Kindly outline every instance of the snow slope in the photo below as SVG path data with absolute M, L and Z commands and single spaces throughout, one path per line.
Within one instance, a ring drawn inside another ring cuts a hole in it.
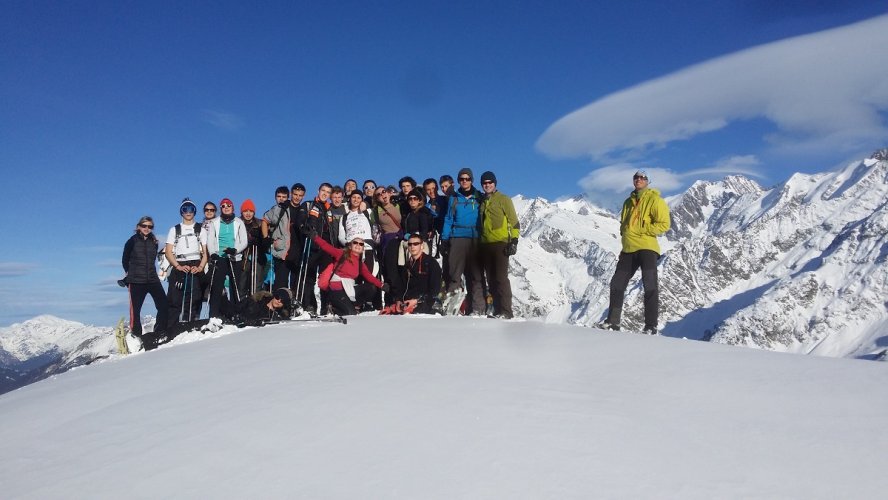
M 342 325 L 313 323 L 185 335 L 158 350 L 95 363 L 0 396 L 0 490 L 5 498 L 638 498 L 879 498 L 888 490 L 888 434 L 888 370 L 883 363 L 788 355 L 685 340 L 606 332 L 575 326 L 484 319 L 362 316 Z

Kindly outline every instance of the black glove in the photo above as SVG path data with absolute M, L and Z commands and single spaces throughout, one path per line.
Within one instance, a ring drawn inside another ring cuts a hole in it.
M 439 244 L 439 251 L 441 255 L 447 256 L 449 253 L 450 248 L 450 244 L 449 240 L 442 240 Z
M 230 256 L 234 256 L 237 254 L 237 250 L 235 248 L 229 247 L 224 250 L 224 253 Z
M 265 253 L 268 249 L 272 248 L 273 242 L 273 238 L 269 237 L 268 237 L 261 239 L 261 250 Z
M 316 229 L 310 226 L 303 226 L 302 231 L 303 235 L 309 240 L 313 240 L 317 233 Z
M 221 257 L 217 254 L 215 253 L 211 255 L 210 258 L 211 263 L 217 263 L 217 262 Z
M 128 286 L 127 277 L 124 277 L 124 278 L 117 281 L 117 283 L 120 287 L 124 287 L 125 288 Z
M 504 254 L 507 256 L 513 256 L 517 253 L 518 243 L 518 239 L 516 238 L 510 240 L 504 250 Z
M 385 293 L 387 294 L 390 293 L 390 288 L 391 288 L 389 283 L 384 283 L 382 286 L 381 290 Z

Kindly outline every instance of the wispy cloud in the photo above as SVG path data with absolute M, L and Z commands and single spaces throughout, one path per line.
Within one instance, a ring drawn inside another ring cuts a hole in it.
M 28 275 L 38 267 L 36 264 L 19 262 L 0 262 L 0 278 L 15 277 Z
M 767 44 L 714 59 L 606 96 L 562 118 L 550 126 L 537 141 L 537 149 L 551 157 L 588 157 L 597 161 L 635 157 L 673 142 L 723 128 L 736 121 L 762 117 L 776 125 L 778 131 L 762 138 L 762 147 L 781 153 L 830 151 L 849 152 L 880 146 L 888 134 L 881 112 L 888 109 L 888 14 L 859 23 Z
M 240 129 L 243 125 L 243 120 L 236 114 L 215 110 L 205 109 L 202 112 L 202 117 L 204 121 L 218 128 L 229 131 L 234 131 Z

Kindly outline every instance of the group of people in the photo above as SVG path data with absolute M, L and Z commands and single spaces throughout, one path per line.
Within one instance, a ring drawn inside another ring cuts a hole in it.
M 273 206 L 257 219 L 255 204 L 249 199 L 242 202 L 238 218 L 231 198 L 222 199 L 218 207 L 210 201 L 203 205 L 204 221 L 196 222 L 197 206 L 187 197 L 179 207 L 181 222 L 170 228 L 162 254 L 170 265 L 166 293 L 155 269 L 158 242 L 151 216 L 142 217 L 124 248 L 123 265 L 130 294 L 131 331 L 148 347 L 196 325 L 204 301 L 208 302 L 209 317 L 245 323 L 285 319 L 297 313 L 350 315 L 376 309 L 382 314 L 436 313 L 487 314 L 508 319 L 513 317 L 511 285 L 508 274 L 508 259 L 517 252 L 520 226 L 512 200 L 498 190 L 494 172 L 483 172 L 478 190 L 471 168 L 462 168 L 455 179 L 448 175 L 426 179 L 420 187 L 411 176 L 400 178 L 397 188 L 366 180 L 360 189 L 353 178 L 336 187 L 324 181 L 312 198 L 307 199 L 303 183 L 277 187 Z M 649 177 L 643 169 L 633 175 L 633 190 L 620 211 L 622 249 L 610 286 L 610 304 L 602 328 L 619 330 L 626 287 L 634 274 L 641 268 L 644 291 L 644 333 L 657 334 L 659 300 L 657 270 L 660 248 L 656 239 L 670 228 L 669 208 L 657 190 L 649 188 Z M 151 294 L 158 312 L 153 334 L 143 337 L 139 314 L 146 296 Z M 314 291 L 318 285 L 320 305 Z
M 313 197 L 307 198 L 304 184 L 277 187 L 274 204 L 258 219 L 254 202 L 245 199 L 237 218 L 233 201 L 228 198 L 203 204 L 204 221 L 197 222 L 197 205 L 187 198 L 179 206 L 181 222 L 170 228 L 161 254 L 169 265 L 166 292 L 155 268 L 158 242 L 152 217 L 142 216 L 124 249 L 123 265 L 130 294 L 131 332 L 149 346 L 196 325 L 204 302 L 208 302 L 208 317 L 246 323 L 287 318 L 296 313 L 349 315 L 377 309 L 381 314 L 443 313 L 444 305 L 467 297 L 465 307 L 452 309 L 463 314 L 513 317 L 512 295 L 508 272 L 508 257 L 516 253 L 520 225 L 512 200 L 497 190 L 497 177 L 490 170 L 481 174 L 479 190 L 472 169 L 462 168 L 455 181 L 450 175 L 427 179 L 420 185 L 409 175 L 400 179 L 397 188 L 366 180 L 359 190 L 356 180 L 348 179 L 339 187 L 324 181 Z M 139 313 L 147 295 L 151 295 L 159 312 L 152 335 L 142 335 Z

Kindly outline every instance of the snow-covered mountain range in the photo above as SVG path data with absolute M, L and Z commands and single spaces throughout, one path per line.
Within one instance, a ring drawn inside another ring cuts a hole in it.
M 669 199 L 673 226 L 663 239 L 664 254 L 660 263 L 661 327 L 663 334 L 782 351 L 844 357 L 884 358 L 888 340 L 888 160 L 888 150 L 880 150 L 867 160 L 852 163 L 837 171 L 812 175 L 796 174 L 780 185 L 766 189 L 746 177 L 730 176 L 719 182 L 697 182 L 681 195 Z M 607 309 L 608 286 L 619 250 L 617 217 L 581 198 L 552 203 L 515 197 L 524 234 L 512 266 L 515 297 L 521 316 L 543 316 L 549 321 L 592 325 L 600 322 Z M 626 299 L 624 325 L 638 330 L 642 322 L 641 288 L 638 275 Z
M 94 327 L 45 315 L 0 329 L 0 394 L 16 388 L 94 361 L 105 358 L 117 351 L 112 327 Z
M 766 189 L 746 177 L 730 176 L 718 182 L 697 182 L 682 194 L 669 199 L 673 227 L 660 242 L 664 252 L 659 268 L 661 296 L 661 334 L 787 352 L 885 360 L 888 342 L 888 150 L 882 150 L 865 160 L 853 163 L 838 171 L 811 175 L 796 174 L 782 184 Z M 553 202 L 516 196 L 514 200 L 521 219 L 522 237 L 511 268 L 515 307 L 518 316 L 591 326 L 601 321 L 608 305 L 608 286 L 620 249 L 618 217 L 582 197 Z M 0 329 L 0 393 L 115 353 L 112 327 L 94 327 L 46 316 Z M 640 283 L 637 276 L 627 295 L 624 322 L 626 329 L 640 329 L 642 311 Z

